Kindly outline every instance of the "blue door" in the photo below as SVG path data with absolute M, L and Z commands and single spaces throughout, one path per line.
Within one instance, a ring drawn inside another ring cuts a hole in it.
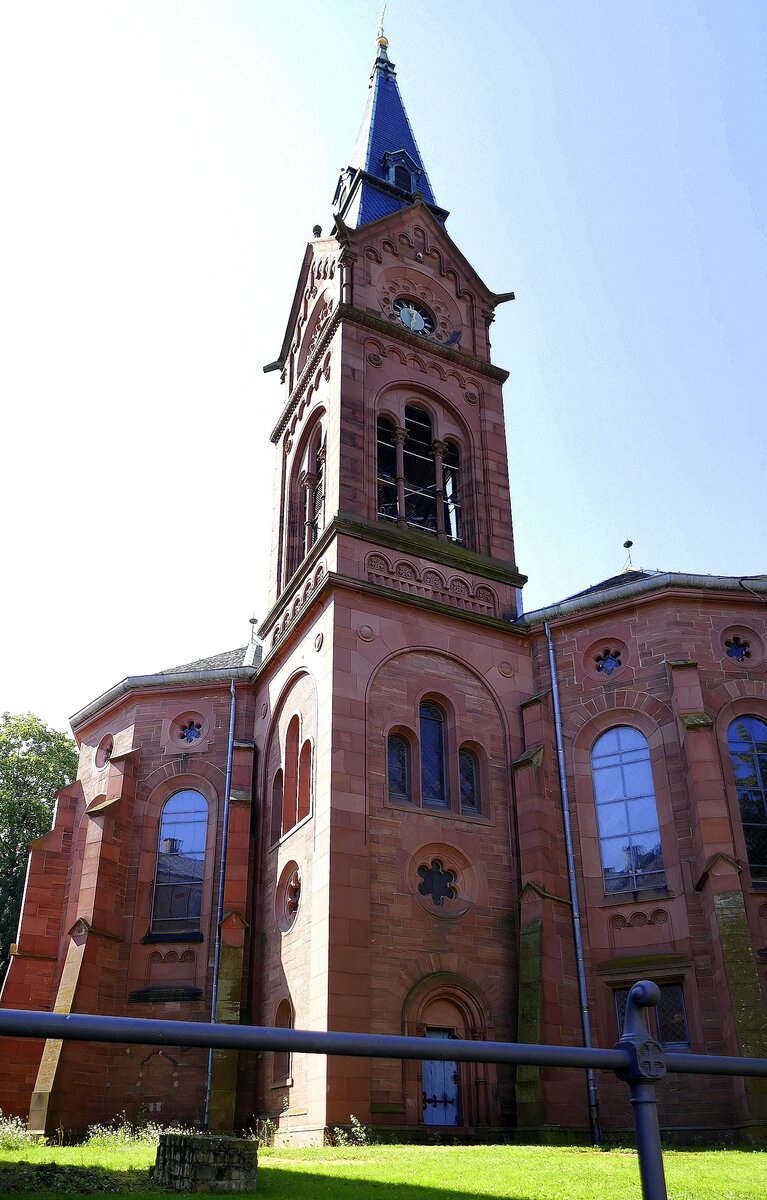
M 423 1102 L 424 1123 L 428 1125 L 447 1126 L 457 1126 L 459 1122 L 458 1087 L 458 1070 L 456 1062 L 424 1060 L 422 1064 Z M 452 1035 L 449 1029 L 426 1028 L 426 1038 L 447 1039 Z

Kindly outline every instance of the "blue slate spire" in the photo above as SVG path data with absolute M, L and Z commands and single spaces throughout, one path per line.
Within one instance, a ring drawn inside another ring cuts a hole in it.
M 387 54 L 388 41 L 381 31 L 377 40 L 377 52 L 371 73 L 367 104 L 350 165 L 341 173 L 334 198 L 334 211 L 348 227 L 357 228 L 411 205 L 418 194 L 443 224 L 449 213 L 438 207 L 399 91 L 394 66 Z

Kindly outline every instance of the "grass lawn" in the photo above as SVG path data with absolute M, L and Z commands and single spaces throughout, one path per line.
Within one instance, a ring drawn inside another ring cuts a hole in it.
M 461 1147 L 408 1146 L 359 1148 L 317 1149 L 269 1149 L 260 1151 L 258 1192 L 251 1195 L 268 1200 L 459 1200 L 503 1197 L 509 1200 L 641 1200 L 636 1156 L 631 1151 L 515 1146 Z M 143 1145 L 125 1148 L 32 1146 L 21 1150 L 0 1150 L 0 1197 L 19 1195 L 21 1190 L 42 1200 L 58 1200 L 65 1193 L 71 1200 L 97 1192 L 130 1195 L 133 1200 L 168 1195 L 150 1186 L 147 1173 L 154 1159 L 154 1149 Z M 673 1151 L 665 1155 L 670 1200 L 767 1200 L 767 1152 L 727 1150 Z M 40 1171 L 33 1172 L 23 1163 L 71 1168 L 66 1178 L 58 1175 L 45 1179 Z

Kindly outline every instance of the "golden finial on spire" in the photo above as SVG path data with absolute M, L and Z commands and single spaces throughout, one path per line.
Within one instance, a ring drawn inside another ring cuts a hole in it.
M 384 3 L 381 11 L 377 36 L 377 44 L 385 49 L 389 45 L 388 40 L 384 34 L 384 21 L 386 9 L 386 3 Z

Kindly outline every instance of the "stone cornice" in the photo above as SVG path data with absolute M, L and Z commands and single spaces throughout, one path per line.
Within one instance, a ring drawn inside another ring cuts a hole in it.
M 708 576 L 669 572 L 659 572 L 645 578 L 599 591 L 574 596 L 549 606 L 528 612 L 519 618 L 519 623 L 530 631 L 548 622 L 562 623 L 578 619 L 581 614 L 597 608 L 620 608 L 628 602 L 641 603 L 656 599 L 658 593 L 669 590 L 683 591 L 699 599 L 714 599 L 713 593 L 727 592 L 743 601 L 747 600 L 749 592 L 767 601 L 767 579 L 761 578 Z
M 380 335 L 402 343 L 419 351 L 447 361 L 502 384 L 507 380 L 509 372 L 475 356 L 413 333 L 391 321 L 345 303 L 339 303 L 327 323 L 314 350 L 307 360 L 279 418 L 270 436 L 272 443 L 277 443 L 309 383 L 315 374 L 331 340 L 343 320 L 371 330 Z
M 283 636 L 265 653 L 259 668 L 261 673 L 292 639 L 292 635 L 301 627 L 330 589 L 336 588 L 383 599 L 388 603 L 399 604 L 428 611 L 457 620 L 485 627 L 518 637 L 524 634 L 508 621 L 433 601 L 427 598 L 404 593 L 354 577 L 327 572 L 313 591 Z M 261 627 L 265 633 L 269 631 L 286 607 L 285 602 L 273 607 Z
M 251 667 L 231 667 L 185 672 L 169 672 L 152 675 L 126 677 L 71 717 L 69 723 L 76 734 L 95 714 L 101 714 L 133 693 L 139 693 L 145 690 L 160 688 L 169 692 L 194 689 L 213 684 L 219 684 L 225 688 L 233 678 L 236 682 L 250 682 L 256 678 L 259 667 L 255 665 Z
M 519 588 L 527 582 L 527 577 L 521 574 L 515 566 L 506 566 L 493 559 L 453 543 L 440 541 L 436 538 L 407 529 L 403 530 L 386 522 L 369 522 L 340 513 L 334 519 L 332 526 L 336 531 L 376 545 L 383 546 L 420 557 Z
M 401 530 L 384 522 L 369 522 L 338 513 L 329 523 L 296 572 L 281 591 L 259 627 L 261 638 L 265 638 L 288 603 L 300 590 L 334 537 L 343 534 L 376 546 L 400 551 L 520 589 L 528 579 L 513 568 L 505 567 L 493 560 L 462 547 L 408 530 Z M 360 588 L 371 587 L 389 596 L 401 594 L 389 589 L 381 588 L 358 581 Z M 457 611 L 453 607 L 437 604 L 438 611 Z M 501 621 L 507 628 L 517 630 L 517 626 L 508 621 Z

